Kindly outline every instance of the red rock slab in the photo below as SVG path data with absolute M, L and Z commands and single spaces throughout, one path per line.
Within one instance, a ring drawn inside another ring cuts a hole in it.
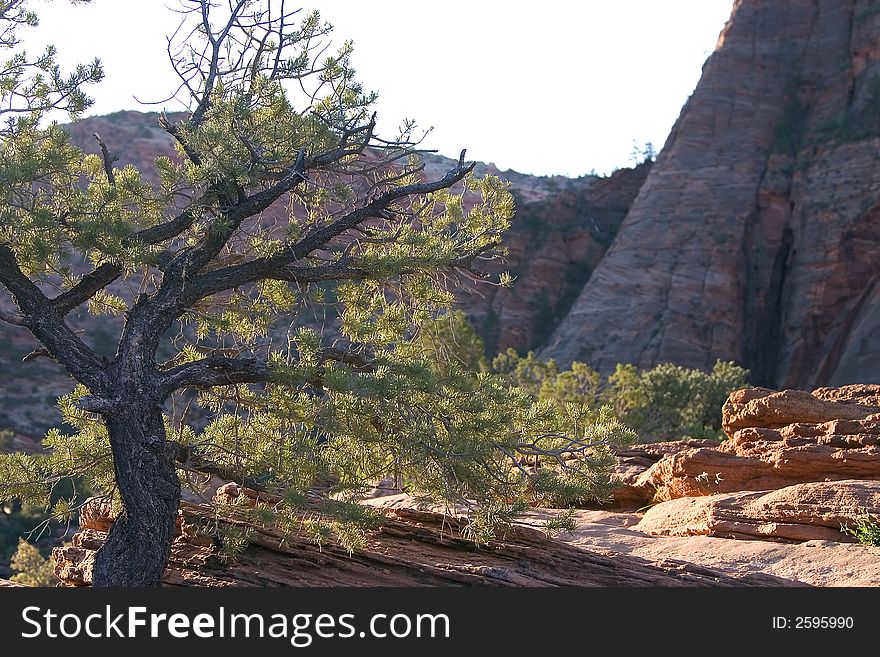
M 798 585 L 788 580 L 761 574 L 729 575 L 702 566 L 668 559 L 651 562 L 634 557 L 601 555 L 548 537 L 541 530 L 520 526 L 510 527 L 483 548 L 462 536 L 463 522 L 457 517 L 405 508 L 388 510 L 380 528 L 369 537 L 366 547 L 351 554 L 340 546 L 328 542 L 320 547 L 307 537 L 283 535 L 272 527 L 251 525 L 245 509 L 234 507 L 223 510 L 219 517 L 226 527 L 251 528 L 248 547 L 231 561 L 222 560 L 213 545 L 185 532 L 173 543 L 171 559 L 163 580 L 166 586 L 455 586 L 478 585 L 511 586 L 760 586 Z M 56 575 L 68 586 L 90 586 L 95 552 L 103 543 L 106 533 L 87 528 L 74 535 L 72 544 L 53 550 Z M 181 508 L 185 528 L 218 518 L 216 507 L 186 504 Z
M 730 538 L 791 542 L 826 540 L 841 542 L 854 542 L 853 538 L 841 531 L 841 526 L 851 526 L 855 520 L 866 513 L 875 514 L 880 513 L 880 482 L 847 480 L 832 482 L 818 482 L 799 484 L 772 491 L 738 492 L 708 496 L 680 498 L 658 504 L 649 509 L 635 529 L 646 533 L 667 536 L 690 536 L 701 535 Z
M 687 450 L 666 456 L 642 475 L 638 481 L 638 486 L 651 486 L 655 491 L 655 501 L 664 501 L 678 498 L 713 494 L 723 492 L 774 490 L 799 483 L 853 479 L 880 480 L 880 450 L 876 446 L 857 449 L 843 449 L 824 444 L 812 443 L 790 446 L 781 441 L 748 442 L 746 449 L 717 449 L 707 448 Z

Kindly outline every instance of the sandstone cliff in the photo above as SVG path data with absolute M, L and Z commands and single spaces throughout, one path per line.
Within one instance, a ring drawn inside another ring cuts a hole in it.
M 564 361 L 583 360 L 607 372 L 619 361 L 649 366 L 666 360 L 693 367 L 709 368 L 717 358 L 733 359 L 753 370 L 752 382 L 777 387 L 806 387 L 853 382 L 880 382 L 880 289 L 876 284 L 880 262 L 875 256 L 880 240 L 880 7 L 872 0 L 738 0 L 699 82 L 607 254 L 542 353 Z

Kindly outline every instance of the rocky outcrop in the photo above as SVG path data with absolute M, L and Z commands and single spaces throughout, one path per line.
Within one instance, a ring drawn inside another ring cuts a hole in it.
M 814 424 L 836 421 L 862 421 L 876 414 L 880 418 L 880 385 L 851 385 L 838 388 L 821 388 L 812 393 L 796 390 L 773 391 L 763 388 L 743 389 L 730 395 L 722 410 L 722 427 L 729 438 L 734 439 L 737 432 L 743 429 L 778 429 L 792 425 L 794 434 L 800 430 L 799 425 L 810 423 Z M 855 424 L 850 429 L 855 431 Z
M 859 385 L 835 389 L 823 388 L 812 393 L 790 390 L 776 392 L 761 388 L 735 391 L 724 404 L 722 424 L 729 438 L 715 445 L 690 441 L 668 447 L 664 444 L 654 452 L 661 457 L 641 471 L 638 462 L 630 464 L 624 457 L 618 467 L 628 471 L 618 494 L 627 502 L 626 508 L 638 508 L 651 502 L 742 491 L 770 491 L 801 483 L 854 479 L 880 481 L 880 407 L 874 406 L 880 386 Z
M 257 526 L 237 507 L 222 508 L 219 517 L 211 507 L 185 504 L 181 508 L 181 533 L 173 543 L 171 559 L 163 581 L 169 586 L 418 586 L 461 585 L 531 586 L 777 586 L 794 584 L 787 580 L 759 573 L 729 575 L 701 566 L 668 559 L 652 562 L 634 557 L 603 555 L 548 538 L 541 530 L 526 526 L 513 526 L 483 549 L 461 536 L 462 519 L 409 507 L 389 509 L 381 527 L 370 538 L 365 548 L 352 553 L 329 542 L 320 547 L 307 537 L 283 535 L 273 527 Z M 56 574 L 66 586 L 90 585 L 95 551 L 101 546 L 107 534 L 94 528 L 84 528 L 74 535 L 72 544 L 53 550 Z M 225 528 L 250 528 L 247 549 L 229 562 L 219 557 L 213 538 L 197 528 L 217 518 Z M 106 507 L 97 507 L 91 515 L 93 523 Z M 101 525 L 113 519 L 107 516 Z
M 596 504 L 596 508 L 624 510 L 636 510 L 650 502 L 654 498 L 655 490 L 643 475 L 647 471 L 662 459 L 670 455 L 694 449 L 717 447 L 719 442 L 712 440 L 689 439 L 689 440 L 672 441 L 634 445 L 616 452 L 617 463 L 612 474 L 614 485 L 611 500 Z
M 676 450 L 664 449 L 661 458 L 634 478 L 623 492 L 628 500 L 635 492 L 651 496 L 654 503 L 634 529 L 648 533 L 669 536 L 704 536 L 782 541 L 853 541 L 842 529 L 868 514 L 875 518 L 880 512 L 880 407 L 875 406 L 880 386 L 854 385 L 836 389 L 822 388 L 811 393 L 793 390 L 747 389 L 732 393 L 723 407 L 723 427 L 729 438 L 717 446 L 688 445 Z
M 542 353 L 565 362 L 578 359 L 608 373 L 619 362 L 650 366 L 664 361 L 709 369 L 718 357 L 736 361 L 752 370 L 752 381 L 764 385 L 805 388 L 846 383 L 880 383 L 880 260 L 864 256 L 880 246 L 880 59 L 880 14 L 873 0 L 740 0 L 663 150 L 604 258 Z
M 92 498 L 80 509 L 79 524 L 80 529 L 90 529 L 102 532 L 108 532 L 116 518 L 113 508 L 113 504 L 111 498 Z
M 848 480 L 799 484 L 768 492 L 741 492 L 700 497 L 686 497 L 661 503 L 649 509 L 635 529 L 646 533 L 673 536 L 689 536 L 698 535 L 780 541 L 830 540 L 840 542 L 853 542 L 852 538 L 841 531 L 842 527 L 851 526 L 855 519 L 866 514 L 876 515 L 880 510 L 880 482 Z
M 845 441 L 847 437 L 835 435 L 804 438 L 802 444 L 791 444 L 786 441 L 756 441 L 745 444 L 726 443 L 717 449 L 707 448 L 683 451 L 663 459 L 643 475 L 638 484 L 653 487 L 655 500 L 666 500 L 680 497 L 706 495 L 722 492 L 773 490 L 798 483 L 814 481 L 836 481 L 848 479 L 880 480 L 880 451 L 875 447 L 857 447 L 823 444 L 817 440 Z
M 764 573 L 817 586 L 853 587 L 880 586 L 880 548 L 829 540 L 812 540 L 801 542 L 786 542 L 763 540 L 735 540 L 704 535 L 676 536 L 647 534 L 636 529 L 642 517 L 638 514 L 592 510 L 574 511 L 575 530 L 561 534 L 559 540 L 591 550 L 609 554 L 621 554 L 639 557 L 652 561 L 667 559 L 681 560 L 730 574 Z M 539 526 L 553 511 L 535 512 L 523 521 Z
M 629 555 L 643 558 L 650 562 L 661 562 L 665 560 L 683 561 L 729 574 L 745 575 L 763 573 L 816 586 L 880 586 L 880 548 L 841 542 L 839 537 L 835 540 L 816 539 L 802 542 L 767 540 L 734 540 L 705 535 L 672 536 L 645 533 L 639 526 L 642 514 L 602 510 L 570 510 L 574 528 L 559 535 L 557 540 L 594 552 L 611 555 Z M 557 517 L 560 511 L 549 509 L 533 509 L 517 520 L 519 524 L 541 529 L 547 521 Z M 418 507 L 418 501 L 404 494 L 369 502 L 373 506 L 393 509 Z

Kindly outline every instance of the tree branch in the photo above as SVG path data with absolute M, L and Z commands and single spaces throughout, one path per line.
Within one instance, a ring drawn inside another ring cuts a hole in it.
M 175 441 L 169 439 L 168 444 L 174 451 L 174 458 L 183 470 L 216 476 L 224 480 L 233 482 L 259 492 L 268 492 L 264 485 L 255 479 L 243 475 L 204 458 L 196 452 L 197 447 L 181 445 Z
M 113 263 L 104 263 L 88 274 L 84 275 L 71 289 L 52 299 L 55 311 L 63 316 L 90 299 L 99 291 L 108 286 L 122 274 L 123 269 L 120 265 Z M 195 220 L 203 197 L 200 201 L 179 214 L 173 219 L 161 224 L 140 230 L 124 241 L 128 243 L 139 241 L 147 244 L 154 245 L 172 239 L 191 227 Z
M 175 139 L 191 162 L 197 166 L 202 166 L 202 158 L 188 143 L 181 132 L 177 124 L 171 123 L 163 113 L 159 117 L 159 124 L 165 131 Z
M 10 248 L 4 244 L 0 244 L 0 281 L 11 293 L 24 316 L 21 322 L 48 350 L 53 358 L 66 368 L 69 373 L 82 383 L 92 388 L 102 388 L 104 383 L 104 373 L 102 361 L 89 347 L 78 338 L 57 313 L 51 300 L 22 272 L 14 254 Z
M 179 213 L 175 218 L 164 223 L 141 230 L 135 233 L 131 238 L 151 245 L 155 245 L 168 240 L 173 239 L 191 227 L 197 218 L 200 209 L 207 199 L 208 193 L 196 202 L 185 210 Z
M 241 264 L 213 270 L 198 277 L 192 287 L 193 293 L 198 295 L 193 301 L 264 278 L 282 278 L 291 273 L 295 274 L 298 270 L 285 268 L 324 246 L 336 237 L 369 219 L 385 216 L 391 203 L 408 196 L 430 193 L 453 186 L 473 170 L 475 163 L 464 165 L 464 150 L 457 165 L 441 179 L 432 182 L 407 185 L 392 189 L 382 194 L 366 205 L 350 212 L 327 226 L 313 229 L 298 242 L 289 246 L 280 253 Z M 301 275 L 307 276 L 307 270 L 300 270 Z
M 115 187 L 116 182 L 112 164 L 117 158 L 111 157 L 107 145 L 98 133 L 93 133 L 93 135 L 97 141 L 100 147 L 104 169 L 106 176 L 110 185 Z
M 178 366 L 161 373 L 161 387 L 166 396 L 175 390 L 188 387 L 206 388 L 246 383 L 266 383 L 277 379 L 279 373 L 262 360 L 254 357 L 230 357 L 213 354 L 205 358 Z M 331 347 L 319 349 L 317 356 L 319 367 L 330 361 L 345 363 L 357 371 L 369 372 L 374 370 L 374 362 L 363 354 Z M 320 385 L 321 371 L 317 377 L 308 383 Z
M 104 263 L 88 274 L 84 275 L 73 287 L 51 300 L 54 310 L 62 317 L 75 308 L 91 299 L 96 293 L 104 288 L 121 275 L 122 269 L 118 264 Z
M 271 381 L 275 376 L 271 368 L 259 359 L 252 357 L 230 357 L 213 355 L 175 367 L 162 373 L 162 387 L 168 395 L 175 390 L 186 387 L 196 387 L 205 388 L 246 383 L 263 383 Z
M 188 255 L 188 264 L 186 268 L 186 275 L 191 276 L 199 271 L 218 255 L 234 233 L 245 220 L 262 212 L 285 194 L 291 191 L 306 178 L 303 172 L 304 163 L 300 162 L 288 175 L 270 188 L 239 199 L 237 203 L 223 212 L 223 216 L 211 227 L 205 240 Z

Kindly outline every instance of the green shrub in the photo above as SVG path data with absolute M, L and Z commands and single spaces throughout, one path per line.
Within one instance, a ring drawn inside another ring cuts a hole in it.
M 847 523 L 841 525 L 841 531 L 844 533 L 854 537 L 859 544 L 870 546 L 880 546 L 880 522 L 871 514 L 865 513 L 854 520 L 852 525 Z
M 92 494 L 89 488 L 80 480 L 59 482 L 50 494 L 48 507 L 30 502 L 22 503 L 20 499 L 8 500 L 0 503 L 0 576 L 8 577 L 14 556 L 22 539 L 33 541 L 37 547 L 47 553 L 50 548 L 60 543 L 61 536 L 65 533 L 70 514 L 62 518 L 64 509 L 73 510 L 81 502 Z
M 748 371 L 731 362 L 725 362 L 718 360 L 710 373 L 670 364 L 661 364 L 645 371 L 640 371 L 632 365 L 619 365 L 603 391 L 603 400 L 614 408 L 621 420 L 639 434 L 643 442 L 651 442 L 689 437 L 704 438 L 721 438 L 722 406 L 730 393 L 747 386 Z
M 21 539 L 11 561 L 11 569 L 17 573 L 12 576 L 11 580 L 22 585 L 34 587 L 53 587 L 57 585 L 58 581 L 54 574 L 52 563 L 42 555 L 37 547 Z
M 718 361 L 710 372 L 664 363 L 648 370 L 641 371 L 633 365 L 618 365 L 614 373 L 604 381 L 599 373 L 583 363 L 574 362 L 569 370 L 561 370 L 554 360 L 542 361 L 531 351 L 523 358 L 510 348 L 491 362 L 494 372 L 506 378 L 510 384 L 522 388 L 536 398 L 561 404 L 570 403 L 583 404 L 596 413 L 602 407 L 608 406 L 616 417 L 638 434 L 642 442 L 652 442 L 690 437 L 721 438 L 722 406 L 730 393 L 747 386 L 748 371 L 731 362 Z

